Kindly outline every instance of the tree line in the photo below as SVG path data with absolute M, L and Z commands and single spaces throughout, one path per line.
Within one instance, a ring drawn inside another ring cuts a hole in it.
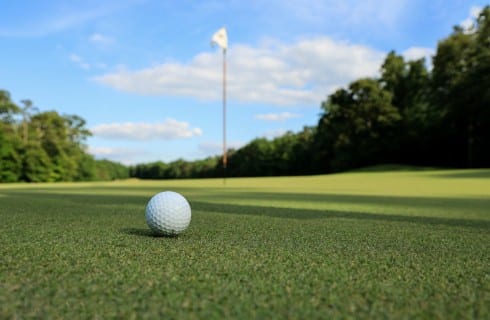
M 13 102 L 8 91 L 0 89 L 0 182 L 16 182 L 20 181 L 33 182 L 78 181 L 103 180 L 110 180 L 130 177 L 128 168 L 121 164 L 105 160 L 95 160 L 87 151 L 84 143 L 90 132 L 85 127 L 85 120 L 76 115 L 61 115 L 55 111 L 38 112 L 31 100 L 22 100 L 20 106 Z
M 321 105 L 321 115 L 317 126 L 305 127 L 298 133 L 289 132 L 282 136 L 274 139 L 257 138 L 238 150 L 230 150 L 226 175 L 231 176 L 263 176 L 311 174 L 336 172 L 366 166 L 391 163 L 421 166 L 436 166 L 461 168 L 490 166 L 490 6 L 485 6 L 472 29 L 467 30 L 457 26 L 448 37 L 440 41 L 432 61 L 432 67 L 428 68 L 425 59 L 409 60 L 393 51 L 388 54 L 380 67 L 380 77 L 359 79 L 329 95 Z M 173 178 L 218 177 L 223 175 L 220 156 L 193 162 L 180 160 L 169 163 L 158 162 L 137 165 L 130 168 L 130 175 L 139 178 Z
M 321 114 L 317 125 L 303 128 L 300 132 L 289 132 L 275 139 L 257 138 L 237 150 L 229 150 L 226 175 L 234 177 L 314 174 L 336 172 L 366 166 L 391 163 L 422 166 L 465 167 L 490 167 L 490 6 L 485 6 L 471 30 L 455 27 L 450 35 L 439 42 L 430 68 L 424 59 L 408 60 L 393 51 L 388 54 L 381 65 L 379 77 L 358 79 L 331 94 L 321 104 Z M 149 179 L 198 178 L 222 177 L 224 173 L 220 155 L 196 161 L 177 160 L 169 163 L 159 162 L 140 164 L 129 167 L 106 160 L 96 160 L 87 153 L 85 142 L 90 133 L 85 127 L 85 121 L 77 115 L 61 115 L 54 111 L 36 112 L 30 99 L 21 101 L 22 106 L 13 103 L 8 92 L 0 90 L 0 182 L 26 181 L 30 182 L 61 181 L 107 180 L 130 177 Z

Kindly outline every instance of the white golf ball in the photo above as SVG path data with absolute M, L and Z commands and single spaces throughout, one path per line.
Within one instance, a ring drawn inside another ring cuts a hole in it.
M 190 223 L 191 219 L 191 208 L 187 200 L 183 196 L 178 193 L 170 191 L 165 191 L 154 195 L 149 201 L 146 207 L 146 221 L 151 230 L 157 234 L 172 236 L 177 235 L 186 230 Z

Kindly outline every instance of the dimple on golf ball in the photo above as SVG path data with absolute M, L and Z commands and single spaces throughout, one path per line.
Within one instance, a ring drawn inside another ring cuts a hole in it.
M 188 202 L 181 194 L 171 191 L 165 191 L 157 194 L 152 197 L 147 204 L 145 213 L 146 217 L 146 221 L 151 230 L 155 233 L 159 235 L 175 236 L 186 230 L 190 223 L 191 219 L 191 208 Z

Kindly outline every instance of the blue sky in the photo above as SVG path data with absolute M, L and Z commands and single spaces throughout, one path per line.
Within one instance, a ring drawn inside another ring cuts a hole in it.
M 13 100 L 31 99 L 41 111 L 56 110 L 63 114 L 76 114 L 87 120 L 87 126 L 94 134 L 87 142 L 89 151 L 98 158 L 105 158 L 130 164 L 160 160 L 168 162 L 181 158 L 191 160 L 221 153 L 222 138 L 221 97 L 222 52 L 210 46 L 210 38 L 220 27 L 227 27 L 229 46 L 227 53 L 228 74 L 228 127 L 227 138 L 229 147 L 240 147 L 256 137 L 272 138 L 287 131 L 299 131 L 303 126 L 317 124 L 321 103 L 334 90 L 360 77 L 377 75 L 381 62 L 390 50 L 395 50 L 409 59 L 432 55 L 439 40 L 449 35 L 455 24 L 467 25 L 486 3 L 482 1 L 365 0 L 361 1 L 314 0 L 214 1 L 109 0 L 103 1 L 21 0 L 17 1 L 0 0 L 0 88 L 10 91 Z

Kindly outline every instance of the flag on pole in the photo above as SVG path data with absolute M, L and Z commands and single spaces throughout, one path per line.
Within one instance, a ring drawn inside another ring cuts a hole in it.
M 226 51 L 226 50 L 228 46 L 228 40 L 226 28 L 222 27 L 224 28 L 219 29 L 213 36 L 211 40 L 211 44 L 212 46 L 217 45 Z

